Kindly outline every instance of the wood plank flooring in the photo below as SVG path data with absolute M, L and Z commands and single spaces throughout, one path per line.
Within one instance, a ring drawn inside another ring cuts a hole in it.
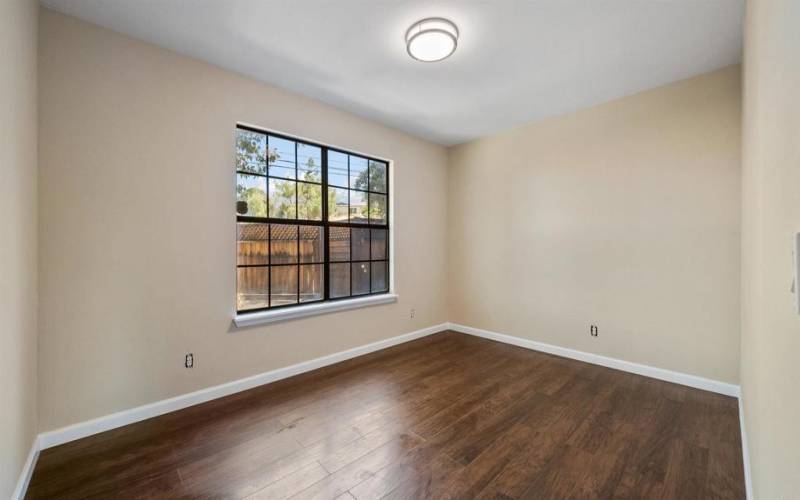
M 33 474 L 27 498 L 159 498 L 338 499 L 342 500 L 427 498 L 558 499 L 572 498 L 745 499 L 737 404 L 736 399 L 451 332 L 445 332 L 302 375 L 43 451 Z

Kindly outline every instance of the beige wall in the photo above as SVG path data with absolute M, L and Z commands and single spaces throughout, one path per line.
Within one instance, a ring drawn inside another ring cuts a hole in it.
M 446 321 L 445 272 L 446 156 L 445 149 L 335 109 L 176 54 L 43 9 L 40 30 L 40 89 L 41 335 L 40 380 L 41 430 L 48 430 L 438 324 Z M 235 286 L 234 126 L 239 120 L 394 160 L 397 303 L 242 330 L 232 328 Z M 185 370 L 182 361 L 187 351 L 195 354 L 195 369 Z M 410 319 L 409 308 L 416 308 L 416 319 Z
M 452 148 L 449 157 L 449 320 L 466 325 L 732 383 L 738 383 L 739 336 L 740 68 L 736 66 L 594 107 Z M 589 336 L 589 324 L 599 325 L 598 338 Z
M 36 95 L 37 79 L 37 3 L 33 0 L 4 0 L 0 5 L 0 130 L 0 403 L 0 498 L 10 498 L 32 445 L 36 430 L 36 373 L 37 191 L 36 159 L 37 109 Z
M 800 376 L 798 358 L 800 351 L 800 316 L 794 311 L 789 290 L 792 277 L 792 236 L 800 227 L 800 3 L 795 0 L 750 0 L 748 6 L 745 33 L 744 100 L 743 210 L 742 379 L 742 389 L 755 498 L 785 500 L 800 498 Z

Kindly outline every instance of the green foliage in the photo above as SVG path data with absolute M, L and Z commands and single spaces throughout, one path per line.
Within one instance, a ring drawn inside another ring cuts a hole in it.
M 374 195 L 370 195 L 369 204 L 369 212 L 370 220 L 372 221 L 384 223 L 386 222 L 386 200 L 385 196 L 372 194 Z
M 262 189 L 256 188 L 250 188 L 248 189 L 242 189 L 242 193 L 240 194 L 239 199 L 248 203 L 248 215 L 260 217 L 267 217 L 266 193 Z M 241 186 L 237 186 L 237 190 L 243 187 Z
M 370 180 L 370 191 L 386 192 L 386 187 L 387 185 L 386 180 L 387 168 L 385 164 L 371 161 L 369 170 Z
M 292 181 L 273 181 L 269 205 L 270 209 L 270 217 L 283 218 L 295 218 L 295 190 L 297 188 L 298 218 L 310 220 L 322 220 L 322 190 L 319 184 L 296 183 Z M 301 179 L 310 182 L 318 182 L 319 176 L 316 172 L 305 172 Z M 333 206 L 332 199 L 328 206 Z
M 361 190 L 369 190 L 371 191 L 386 192 L 386 165 L 380 162 L 369 161 L 369 168 L 359 173 L 355 181 L 355 188 Z
M 251 172 L 263 175 L 267 174 L 267 158 L 268 150 L 266 147 L 266 135 L 239 129 L 237 137 L 237 143 L 236 166 L 237 170 Z M 272 161 L 277 157 L 276 151 L 269 151 L 269 160 Z
M 296 184 L 294 181 L 287 181 L 271 179 L 270 184 L 269 209 L 269 216 L 276 218 L 295 218 L 296 202 L 295 196 Z
M 322 190 L 320 185 L 314 184 L 298 183 L 298 218 L 312 220 L 322 220 Z M 311 180 L 315 178 L 314 174 L 307 171 L 303 178 L 306 180 Z

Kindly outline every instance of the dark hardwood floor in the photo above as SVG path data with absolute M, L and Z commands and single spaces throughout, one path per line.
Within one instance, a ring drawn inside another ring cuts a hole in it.
M 445 332 L 292 378 L 43 451 L 34 472 L 27 498 L 208 498 L 297 499 L 514 498 L 590 498 L 739 499 L 745 497 L 736 399 L 455 333 Z

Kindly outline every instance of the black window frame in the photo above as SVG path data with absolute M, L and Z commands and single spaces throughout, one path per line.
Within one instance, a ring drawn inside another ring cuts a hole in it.
M 391 237 L 390 222 L 391 199 L 390 192 L 390 175 L 391 161 L 281 133 L 248 125 L 236 124 L 236 132 L 234 161 L 238 152 L 239 130 L 265 135 L 267 152 L 269 151 L 269 138 L 273 137 L 294 142 L 295 146 L 295 179 L 270 175 L 269 159 L 266 160 L 266 168 L 264 174 L 240 170 L 234 164 L 234 174 L 237 187 L 239 174 L 265 178 L 267 217 L 243 215 L 236 210 L 236 292 L 234 297 L 237 316 L 324 303 L 342 301 L 392 293 L 391 286 L 392 258 L 390 241 Z M 310 183 L 299 178 L 300 169 L 297 144 L 320 148 L 321 162 L 321 182 L 312 184 L 321 186 L 321 220 L 299 219 L 300 209 L 298 201 L 300 183 Z M 267 264 L 239 264 L 239 227 L 240 223 L 267 224 Z M 267 307 L 239 309 L 239 271 L 243 268 L 267 268 Z M 295 219 L 270 217 L 269 208 L 269 193 L 270 179 L 295 181 Z M 274 225 L 297 226 L 297 238 L 298 252 L 295 263 L 272 263 L 272 229 Z M 288 304 L 272 305 L 272 268 L 283 266 L 295 266 L 297 270 L 297 302 Z M 300 274 L 302 265 L 323 265 L 323 295 L 321 299 L 303 302 L 300 295 L 301 291 Z M 302 226 L 319 227 L 322 234 L 324 254 L 322 262 L 302 262 L 300 252 L 300 234 Z M 350 244 L 349 260 L 330 261 L 330 231 L 333 227 L 350 229 Z M 328 154 L 331 150 L 348 157 L 347 187 L 328 184 Z M 348 196 L 347 221 L 330 221 L 328 211 L 329 188 L 346 189 Z M 330 264 L 349 264 L 350 272 L 349 295 L 331 297 Z M 367 190 L 356 189 L 351 186 L 350 156 L 367 160 Z M 369 260 L 353 259 L 353 229 L 367 229 L 369 234 Z M 351 222 L 350 194 L 353 190 L 365 194 L 367 211 L 367 222 Z M 369 293 L 353 294 L 353 269 L 355 264 L 366 264 L 369 269 Z M 370 169 L 372 162 L 381 163 L 385 169 L 385 192 L 372 191 Z M 385 224 L 372 223 L 370 195 L 385 196 Z M 373 230 L 385 230 L 385 259 L 373 259 L 373 247 L 372 240 Z M 374 263 L 382 263 L 385 267 L 385 289 L 373 291 L 372 268 Z

